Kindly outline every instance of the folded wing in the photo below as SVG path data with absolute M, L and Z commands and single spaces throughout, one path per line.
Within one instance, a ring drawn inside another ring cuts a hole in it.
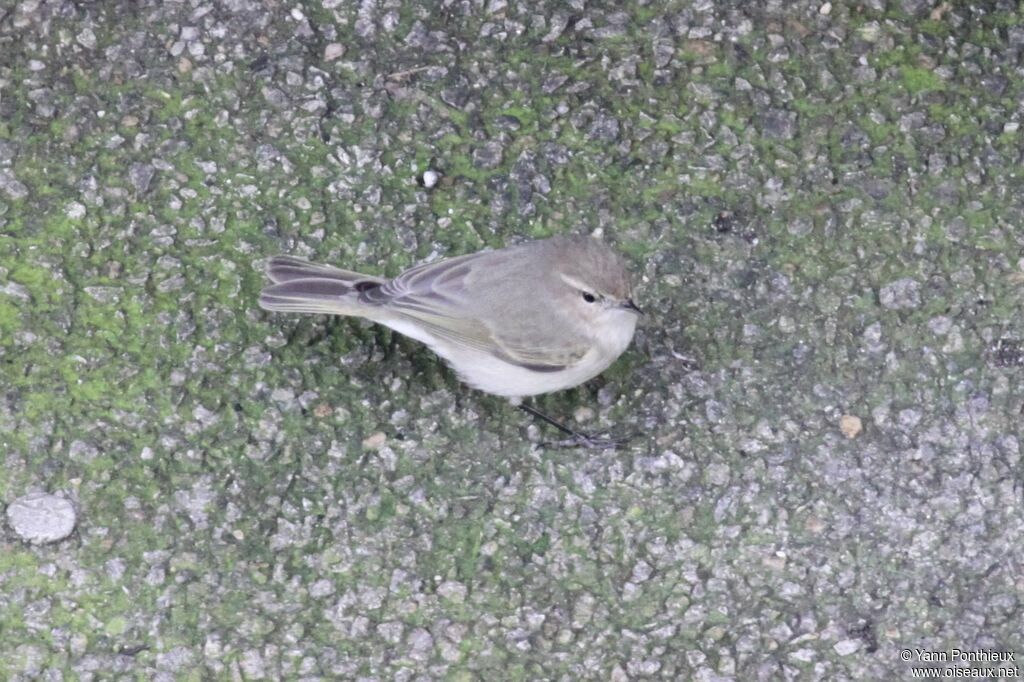
M 591 346 L 588 338 L 545 297 L 532 295 L 533 288 L 518 291 L 516 287 L 532 284 L 517 272 L 520 262 L 506 252 L 500 256 L 492 252 L 483 252 L 417 266 L 381 286 L 362 294 L 359 300 L 386 306 L 389 310 L 417 321 L 436 337 L 454 345 L 491 354 L 505 361 L 536 371 L 558 371 L 579 361 Z

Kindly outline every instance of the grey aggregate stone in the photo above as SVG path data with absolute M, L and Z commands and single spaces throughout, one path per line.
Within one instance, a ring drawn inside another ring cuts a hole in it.
M 19 181 L 12 172 L 8 170 L 0 169 L 0 188 L 8 198 L 15 200 L 22 199 L 28 196 L 29 192 L 28 188 L 24 183 Z
M 0 164 L 7 165 L 16 157 L 18 147 L 12 140 L 0 140 Z
M 492 169 L 498 167 L 502 162 L 503 155 L 504 151 L 500 142 L 493 140 L 478 145 L 474 150 L 473 155 L 474 164 L 478 167 L 484 169 Z
M 620 125 L 618 120 L 611 116 L 600 114 L 594 120 L 589 129 L 588 134 L 592 139 L 604 142 L 612 142 L 617 139 L 619 135 Z
M 904 278 L 885 285 L 880 289 L 879 296 L 881 304 L 885 307 L 891 309 L 913 309 L 921 306 L 921 290 L 920 283 L 912 278 Z
M 26 287 L 15 282 L 7 282 L 0 286 L 0 293 L 12 298 L 28 301 L 30 297 L 29 291 Z
M 782 110 L 773 109 L 766 112 L 763 118 L 764 133 L 766 137 L 787 140 L 793 138 L 797 127 L 797 120 L 796 113 Z
M 142 193 L 146 192 L 149 188 L 150 184 L 155 173 L 155 169 L 151 165 L 147 164 L 135 163 L 129 169 L 129 177 L 133 185 L 137 192 Z

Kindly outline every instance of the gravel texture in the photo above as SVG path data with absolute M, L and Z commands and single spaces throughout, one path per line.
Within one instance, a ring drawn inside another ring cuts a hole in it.
M 1024 140 L 1024 9 L 1010 0 L 813 2 L 413 0 L 23 1 L 0 3 L 0 499 L 0 679 L 614 679 L 779 680 L 907 679 L 928 652 L 1016 652 L 1024 669 L 1024 504 L 1020 436 L 1024 396 Z M 537 444 L 552 435 L 500 400 L 466 389 L 422 346 L 353 320 L 269 315 L 256 308 L 263 258 L 284 252 L 389 275 L 422 260 L 573 230 L 603 233 L 635 262 L 646 319 L 632 348 L 597 381 L 541 400 L 539 406 L 588 430 L 638 433 L 622 451 L 549 450 Z M 75 532 L 59 543 L 31 545 L 18 518 L 28 493 L 57 492 L 79 513 Z

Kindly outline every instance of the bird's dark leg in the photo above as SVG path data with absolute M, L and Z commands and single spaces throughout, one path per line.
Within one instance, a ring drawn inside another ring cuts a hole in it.
M 520 403 L 518 407 L 532 416 L 554 427 L 568 436 L 565 440 L 547 443 L 543 445 L 553 445 L 559 447 L 581 447 L 597 449 L 614 448 L 627 442 L 630 437 L 595 437 L 573 429 L 558 421 L 537 409 L 524 403 Z
M 550 417 L 544 413 L 522 402 L 518 407 L 533 416 L 552 426 L 570 436 L 574 436 L 582 435 Z

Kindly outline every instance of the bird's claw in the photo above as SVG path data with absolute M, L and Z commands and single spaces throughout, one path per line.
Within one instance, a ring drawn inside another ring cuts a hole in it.
M 575 433 L 572 437 L 558 441 L 541 442 L 541 445 L 545 447 L 570 448 L 599 449 L 614 449 L 626 444 L 633 438 L 633 434 L 622 436 L 594 436 L 582 433 Z

